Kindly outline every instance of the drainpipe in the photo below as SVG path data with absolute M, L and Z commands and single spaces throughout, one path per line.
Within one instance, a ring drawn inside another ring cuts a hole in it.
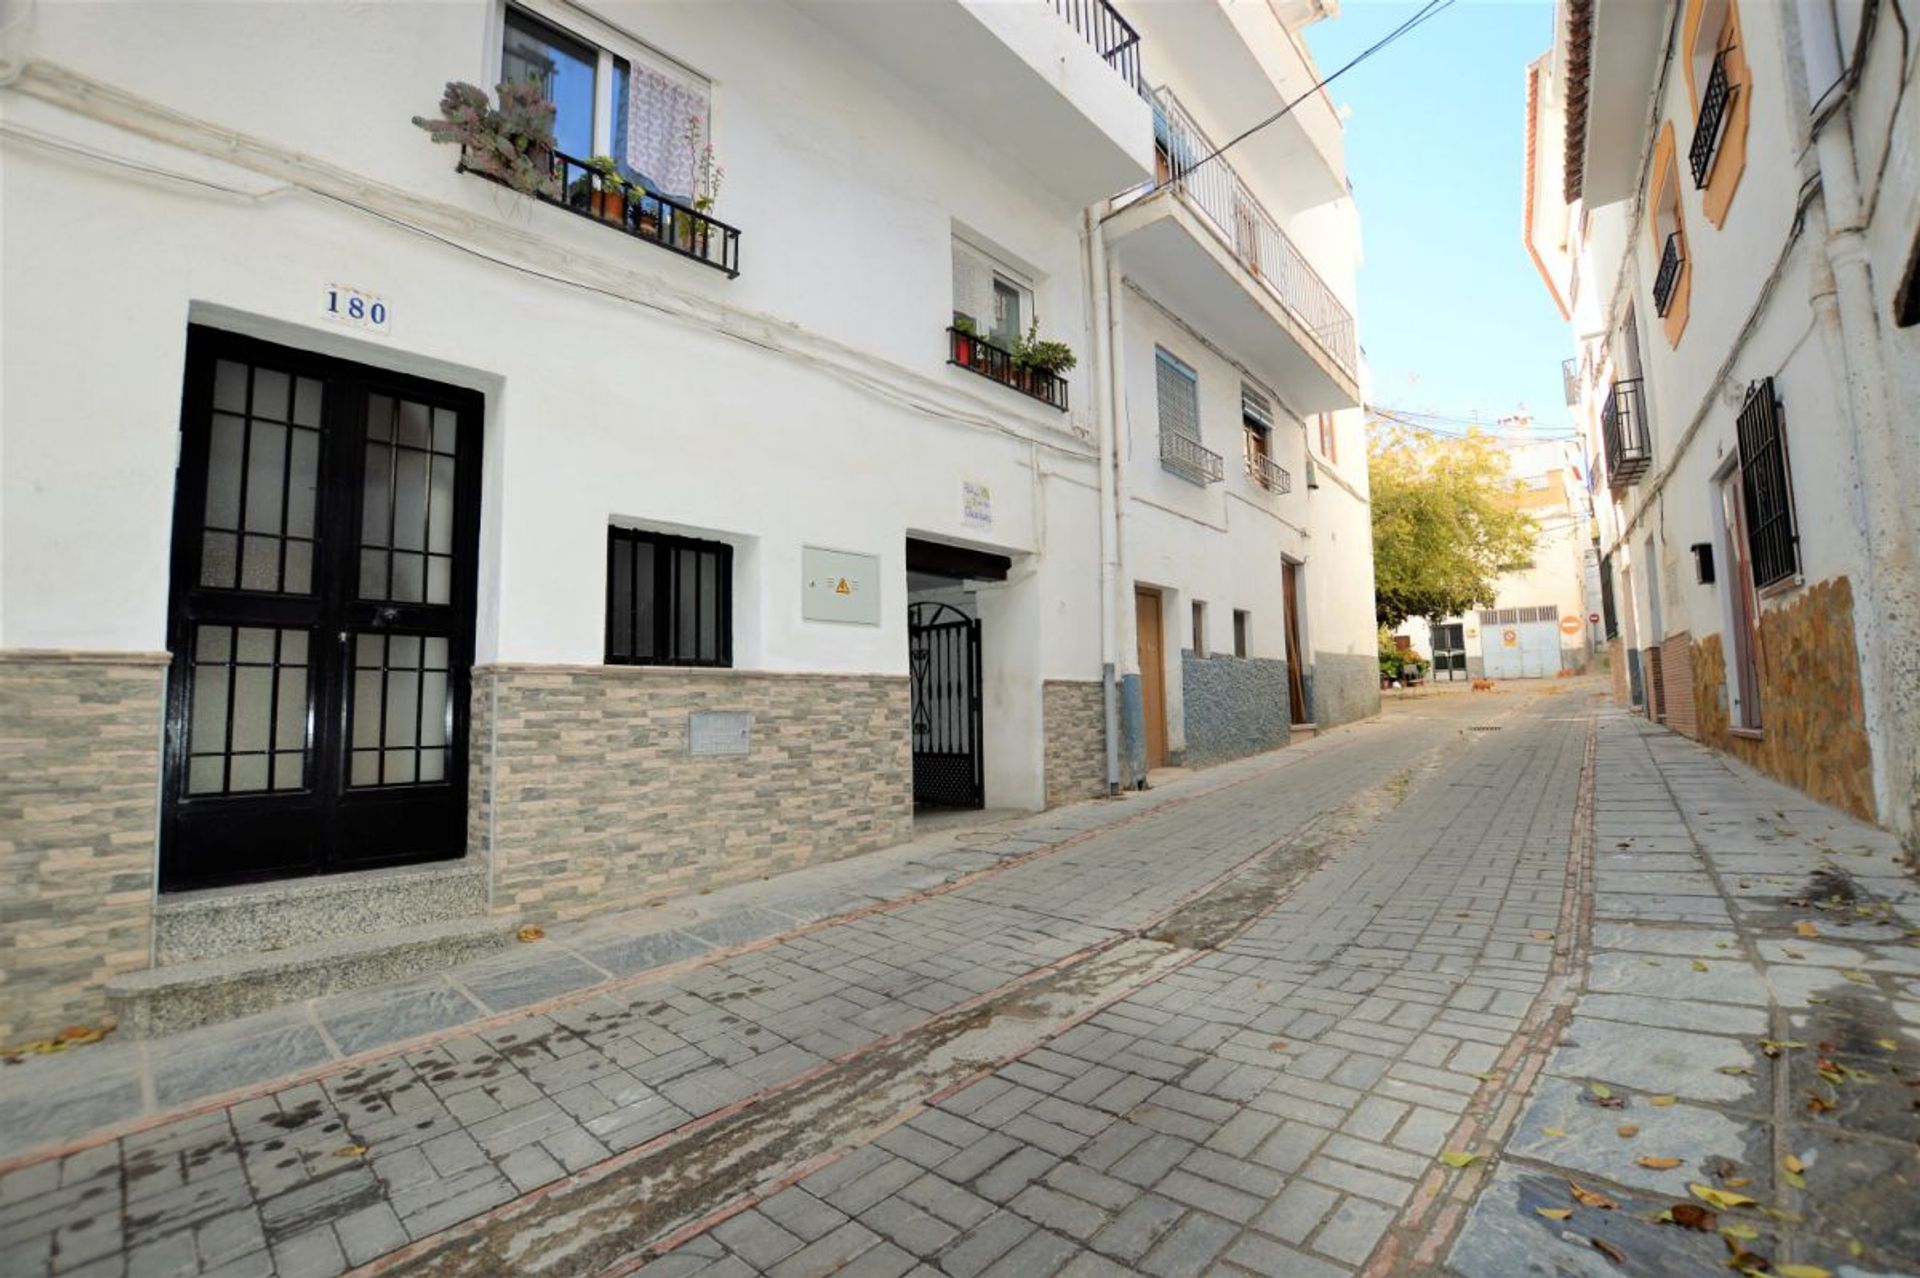
M 1100 205 L 1085 210 L 1085 256 L 1090 295 L 1089 329 L 1094 337 L 1089 381 L 1095 412 L 1099 457 L 1100 636 L 1107 794 L 1114 797 L 1120 792 L 1118 653 L 1116 591 L 1118 568 L 1114 458 L 1115 454 L 1115 415 L 1111 381 L 1106 374 L 1113 360 L 1107 316 L 1110 304 L 1105 240 Z
M 1107 376 L 1113 438 L 1115 580 L 1110 602 L 1116 618 L 1116 647 L 1118 656 L 1137 649 L 1136 623 L 1132 600 L 1130 561 L 1126 532 L 1130 492 L 1129 479 L 1130 430 L 1126 419 L 1123 359 L 1120 355 L 1124 338 L 1119 300 L 1122 285 L 1118 262 L 1107 254 L 1105 288 L 1106 297 L 1105 338 L 1109 354 Z M 1131 768 L 1123 783 L 1130 787 L 1144 781 L 1144 777 L 1131 775 Z
M 1901 443 L 1908 435 L 1894 428 L 1887 397 L 1888 379 L 1869 267 L 1849 102 L 1830 112 L 1815 138 L 1827 232 L 1824 248 L 1831 285 L 1816 275 L 1813 302 L 1818 315 L 1833 314 L 1837 323 L 1854 473 L 1854 518 L 1867 551 L 1860 558 L 1861 599 L 1856 604 L 1856 645 L 1866 651 L 1861 673 L 1876 798 L 1884 818 L 1901 835 L 1910 852 L 1920 848 L 1920 796 L 1916 796 L 1916 742 L 1920 742 L 1920 648 L 1910 638 L 1920 627 L 1920 572 L 1916 563 L 1916 531 L 1901 481 L 1910 464 Z

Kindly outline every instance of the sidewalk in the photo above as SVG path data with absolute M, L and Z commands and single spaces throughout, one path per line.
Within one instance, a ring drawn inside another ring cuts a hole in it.
M 1897 861 L 1897 841 L 1662 729 L 1611 711 L 1599 726 L 1591 951 L 1580 997 L 1450 1260 L 1461 1275 L 1724 1272 L 1739 1247 L 1745 1269 L 1796 1263 L 1839 1274 L 1920 1272 L 1920 884 Z M 1718 1220 L 1701 1221 L 1678 1203 L 1712 1209 Z M 1572 1184 L 1601 1196 L 1601 1206 L 1579 1201 Z M 1662 1212 L 1706 1227 L 1669 1224 Z

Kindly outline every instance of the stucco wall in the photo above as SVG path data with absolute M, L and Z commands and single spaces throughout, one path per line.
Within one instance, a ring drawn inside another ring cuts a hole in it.
M 1726 655 L 1720 634 L 1708 635 L 1693 644 L 1692 667 L 1700 740 L 1732 753 L 1761 770 L 1861 819 L 1873 820 L 1874 808 L 1869 748 L 1854 637 L 1851 586 L 1845 577 L 1810 586 L 1790 604 L 1763 613 L 1761 627 L 1765 659 L 1759 670 L 1762 730 L 1758 738 L 1734 733 L 1729 723 Z
M 113 975 L 147 966 L 150 945 L 165 664 L 159 657 L 140 661 L 124 655 L 0 654 L 0 1047 L 53 1033 L 68 1025 L 97 1023 L 108 1011 L 101 986 Z
M 1327 727 L 1373 716 L 1381 711 L 1378 656 L 1334 653 L 1316 651 L 1314 655 L 1310 701 L 1318 726 Z
M 1189 650 L 1182 653 L 1186 763 L 1199 768 L 1284 746 L 1289 738 L 1288 666 L 1284 660 L 1222 656 L 1197 657 Z
M 495 911 L 518 910 L 533 919 L 568 918 L 783 872 L 880 848 L 910 837 L 912 824 L 907 680 L 876 676 L 789 675 L 619 667 L 493 667 L 476 670 L 474 699 L 487 702 L 488 738 L 474 741 L 474 774 L 488 800 L 491 824 L 480 849 L 492 857 Z M 752 716 L 749 755 L 695 757 L 688 752 L 688 715 L 694 711 L 744 711 Z

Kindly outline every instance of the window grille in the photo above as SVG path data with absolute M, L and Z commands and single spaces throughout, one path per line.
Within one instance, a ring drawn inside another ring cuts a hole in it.
M 1748 545 L 1755 586 L 1761 589 L 1795 575 L 1798 570 L 1797 537 L 1783 433 L 1772 378 L 1766 378 L 1751 389 L 1739 417 L 1737 430 Z
M 609 528 L 606 645 L 606 664 L 727 667 L 731 665 L 731 545 L 620 528 Z

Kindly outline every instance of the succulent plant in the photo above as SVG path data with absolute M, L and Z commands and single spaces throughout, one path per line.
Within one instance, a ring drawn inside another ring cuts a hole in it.
M 526 193 L 558 200 L 561 186 L 553 171 L 555 109 L 536 80 L 502 82 L 495 90 L 498 106 L 491 105 L 484 90 L 470 83 L 456 81 L 447 83 L 437 118 L 413 116 L 413 124 L 427 131 L 435 142 L 459 144 L 464 166 Z

